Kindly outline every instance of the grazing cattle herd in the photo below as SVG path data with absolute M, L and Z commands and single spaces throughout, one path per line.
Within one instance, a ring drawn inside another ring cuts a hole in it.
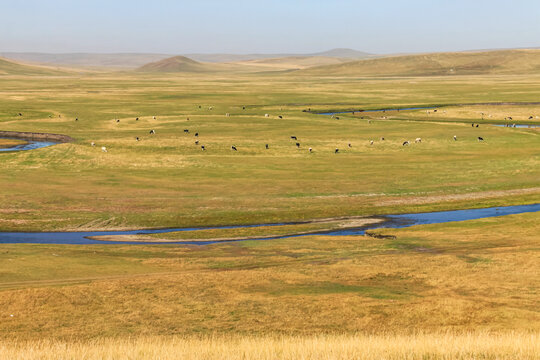
M 298 141 L 298 137 L 294 135 L 289 137 L 291 140 L 295 140 L 295 146 L 300 150 L 301 145 Z M 408 139 L 402 142 L 402 146 L 408 146 L 412 144 Z M 417 137 L 414 142 L 417 143 L 422 143 L 422 138 Z M 155 135 L 156 133 L 154 129 L 149 130 L 149 135 Z M 471 127 L 475 128 L 479 128 L 479 124 L 471 123 Z M 485 140 L 484 137 L 477 136 L 477 140 L 481 142 Z M 202 151 L 207 150 L 206 145 L 200 145 Z M 104 146 L 101 147 L 102 152 L 108 152 L 107 148 Z M 235 145 L 231 146 L 231 150 L 238 151 L 238 149 Z M 369 145 L 372 146 L 375 144 L 374 140 L 369 140 Z M 190 133 L 190 129 L 183 129 L 183 133 Z M 340 152 L 339 148 L 335 148 L 334 153 L 337 154 Z M 511 117 L 507 117 L 503 119 L 506 121 L 514 119 Z M 194 136 L 198 138 L 200 133 L 195 131 Z M 134 138 L 137 142 L 142 140 L 138 136 Z M 313 153 L 313 147 L 308 148 L 309 153 Z M 268 119 L 271 116 L 267 113 L 263 116 Z M 265 149 L 269 149 L 270 147 L 268 143 L 265 144 Z M 452 140 L 456 141 L 458 140 L 456 135 L 454 135 Z M 352 143 L 347 143 L 348 148 L 352 148 Z M 91 146 L 94 147 L 96 146 L 95 142 L 91 142 Z M 278 119 L 283 119 L 283 115 L 278 115 Z M 379 141 L 384 141 L 386 137 L 381 137 Z M 199 140 L 195 140 L 195 145 L 199 145 Z M 334 119 L 338 119 L 340 118 L 333 115 L 331 117 Z M 230 118 L 230 113 L 226 113 L 225 116 Z M 119 123 L 120 119 L 115 118 L 115 122 Z M 210 105 L 207 109 L 211 110 L 214 108 Z M 158 118 L 154 115 L 151 119 L 155 120 Z M 368 119 L 368 124 L 372 123 L 372 119 Z M 529 116 L 529 120 L 533 119 L 533 115 Z M 139 117 L 136 117 L 135 120 L 139 122 Z M 512 127 L 517 126 L 514 124 L 508 126 Z M 78 118 L 75 118 L 75 122 L 79 120 Z M 22 113 L 18 113 L 19 116 L 22 116 Z M 241 108 L 245 111 L 245 106 Z M 199 105 L 199 110 L 201 107 Z M 436 112 L 437 110 L 432 111 Z M 186 119 L 189 120 L 189 117 Z

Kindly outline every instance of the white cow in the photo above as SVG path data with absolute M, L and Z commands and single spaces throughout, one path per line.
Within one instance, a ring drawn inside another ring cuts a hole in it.
M 101 148 L 102 152 L 107 152 L 107 150 L 105 146 L 102 146 Z

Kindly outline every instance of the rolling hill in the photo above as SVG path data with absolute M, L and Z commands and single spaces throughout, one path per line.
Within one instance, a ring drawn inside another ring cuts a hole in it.
M 28 52 L 0 52 L 0 57 L 18 61 L 74 67 L 93 68 L 130 69 L 134 69 L 151 62 L 155 62 L 175 56 L 174 54 L 150 53 L 50 53 Z M 206 54 L 202 53 L 182 54 L 184 56 L 199 62 L 221 63 L 245 61 L 263 59 L 289 57 L 333 57 L 353 59 L 358 59 L 367 57 L 372 55 L 367 53 L 350 49 L 334 49 L 330 50 L 311 54 L 285 53 L 281 54 L 276 53 L 256 54 L 240 54 L 212 53 Z
M 67 73 L 62 71 L 52 68 L 41 66 L 35 66 L 23 64 L 11 61 L 6 59 L 0 58 L 0 75 L 45 75 L 43 76 L 52 75 L 62 75 Z
M 336 49 L 320 52 L 303 54 L 301 53 L 266 53 L 244 54 L 199 54 L 201 53 L 186 54 L 185 56 L 197 61 L 208 62 L 236 62 L 267 59 L 295 57 L 333 57 L 353 59 L 359 59 L 374 56 L 372 54 L 351 49 L 341 48 Z
M 529 50 L 507 50 L 476 52 L 435 53 L 400 56 L 392 56 L 380 58 L 352 61 L 340 64 L 326 65 L 295 71 L 294 74 L 303 74 L 313 76 L 426 76 L 459 75 L 508 74 L 540 74 L 540 50 L 531 49 Z
M 220 63 L 210 62 L 199 62 L 184 56 L 176 56 L 146 64 L 135 70 L 141 72 L 192 73 L 208 73 L 231 72 L 238 72 L 242 73 L 253 72 L 283 71 L 290 70 L 302 69 L 320 65 L 339 64 L 351 60 L 337 58 L 318 56 L 302 56 L 264 59 Z
M 127 53 L 96 54 L 92 53 L 62 53 L 58 54 L 50 53 L 24 52 L 3 52 L 0 56 L 18 61 L 59 65 L 63 66 L 78 67 L 116 68 L 125 69 L 130 69 L 138 67 L 150 62 L 157 61 L 173 56 L 172 54 Z
M 175 56 L 158 61 L 149 63 L 140 67 L 135 71 L 144 72 L 176 72 L 197 73 L 216 72 L 228 70 L 226 66 L 222 66 L 225 64 L 217 64 L 203 63 L 196 61 L 184 56 Z
M 322 56 L 289 56 L 291 57 L 286 57 L 263 59 L 251 60 L 236 62 L 238 64 L 249 66 L 270 67 L 279 70 L 302 69 L 317 66 L 337 64 L 341 64 L 352 60 L 334 57 Z

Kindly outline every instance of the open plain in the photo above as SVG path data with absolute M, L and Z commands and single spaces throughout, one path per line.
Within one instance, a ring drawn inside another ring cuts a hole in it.
M 365 76 L 339 72 L 355 67 L 347 62 L 295 71 L 287 58 L 285 70 L 201 72 L 81 71 L 0 63 L 0 126 L 0 130 L 64 134 L 74 141 L 29 151 L 0 153 L 0 231 L 72 231 L 160 228 L 301 222 L 278 227 L 203 230 L 146 236 L 157 239 L 223 239 L 303 233 L 343 226 L 342 218 L 353 217 L 368 221 L 381 215 L 540 203 L 540 128 L 515 128 L 492 126 L 512 124 L 540 125 L 540 74 L 517 74 L 507 68 L 500 73 Z M 408 228 L 370 230 L 370 236 L 335 236 L 317 235 L 262 241 L 246 241 L 206 245 L 120 245 L 108 240 L 101 245 L 0 244 L 0 357 L 53 359 L 60 352 L 67 358 L 117 358 L 119 349 L 133 358 L 297 358 L 300 353 L 306 358 L 484 358 L 489 359 L 538 358 L 539 306 L 539 212 Z M 0 147 L 9 147 L 21 140 L 0 140 Z M 332 116 L 318 113 L 352 111 Z M 383 109 L 421 108 L 425 109 L 392 111 Z M 278 352 L 261 352 L 260 347 L 271 348 Z

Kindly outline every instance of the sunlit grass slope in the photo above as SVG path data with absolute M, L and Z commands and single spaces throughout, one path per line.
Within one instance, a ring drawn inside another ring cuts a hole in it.
M 67 72 L 55 69 L 50 67 L 40 66 L 36 66 L 23 64 L 13 61 L 2 58 L 0 58 L 0 75 L 40 75 L 44 76 L 57 75 L 66 75 Z
M 394 56 L 372 59 L 359 60 L 342 64 L 321 66 L 299 71 L 298 74 L 324 76 L 430 76 L 453 75 L 474 75 L 491 74 L 495 75 L 508 74 L 540 74 L 540 50 L 505 50 L 478 52 L 436 53 L 413 55 Z

